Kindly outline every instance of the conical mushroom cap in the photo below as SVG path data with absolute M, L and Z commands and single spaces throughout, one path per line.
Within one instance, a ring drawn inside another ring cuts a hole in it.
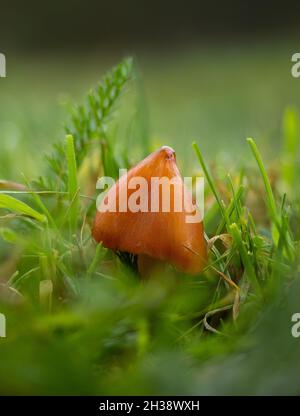
M 203 223 L 199 221 L 191 223 L 187 222 L 187 215 L 199 214 L 197 207 L 193 204 L 192 197 L 185 186 L 177 166 L 174 150 L 165 146 L 151 154 L 137 165 L 128 171 L 127 175 L 122 176 L 116 184 L 111 187 L 98 208 L 93 228 L 93 237 L 97 242 L 101 242 L 105 247 L 115 250 L 132 253 L 136 255 L 145 255 L 171 263 L 180 270 L 189 273 L 199 273 L 205 265 L 207 254 L 206 242 L 204 236 Z M 161 186 L 159 194 L 155 193 L 156 188 L 153 184 L 153 179 L 158 180 L 165 178 L 171 179 L 176 186 Z M 163 207 L 163 194 L 170 202 L 170 206 Z M 182 205 L 181 211 L 175 208 L 181 198 Z M 115 212 L 110 212 L 111 207 L 115 207 Z M 121 212 L 126 206 L 128 212 Z M 133 179 L 133 189 L 129 189 Z M 170 193 L 169 200 L 167 195 L 168 188 Z M 135 184 L 143 182 L 139 187 Z

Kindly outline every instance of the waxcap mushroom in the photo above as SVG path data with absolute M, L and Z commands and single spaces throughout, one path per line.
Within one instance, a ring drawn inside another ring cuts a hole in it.
M 175 266 L 178 270 L 193 274 L 201 272 L 206 263 L 207 249 L 202 221 L 191 223 L 186 222 L 186 206 L 197 211 L 199 209 L 193 204 L 192 196 L 186 188 L 177 166 L 175 152 L 172 148 L 165 146 L 152 153 L 133 168 L 128 171 L 127 175 L 122 176 L 116 184 L 111 187 L 101 204 L 105 204 L 109 198 L 115 203 L 116 212 L 105 211 L 101 205 L 96 215 L 93 227 L 93 238 L 105 247 L 113 250 L 131 253 L 135 255 L 144 255 L 167 262 Z M 160 200 L 158 212 L 151 212 L 151 178 L 165 178 L 174 179 L 184 193 L 185 202 L 187 203 L 180 212 L 175 212 L 174 207 L 176 200 L 176 193 L 170 190 L 170 212 L 163 212 Z M 137 189 L 128 189 L 128 184 L 132 178 L 142 178 L 149 185 L 146 191 L 147 195 L 141 195 L 140 200 L 144 197 L 148 198 L 148 212 L 126 210 L 128 212 L 121 212 L 118 207 L 126 205 Z

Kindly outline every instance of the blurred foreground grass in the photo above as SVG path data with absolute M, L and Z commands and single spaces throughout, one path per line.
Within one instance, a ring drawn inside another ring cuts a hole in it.
M 299 173 L 299 124 L 297 110 L 286 110 L 287 106 L 300 106 L 295 80 L 291 79 L 289 57 L 283 44 L 270 49 L 270 45 L 246 49 L 234 48 L 223 51 L 187 53 L 181 59 L 171 56 L 151 61 L 142 56 L 140 63 L 144 79 L 144 91 L 132 80 L 116 112 L 115 122 L 109 123 L 110 105 L 88 103 L 91 109 L 109 109 L 107 119 L 94 123 L 94 117 L 75 112 L 75 121 L 68 132 L 74 135 L 78 174 L 75 178 L 72 168 L 72 139 L 66 144 L 61 123 L 71 126 L 64 110 L 56 104 L 71 102 L 70 94 L 78 98 L 99 78 L 99 72 L 109 64 L 92 59 L 81 62 L 67 61 L 24 63 L 10 73 L 3 86 L 0 104 L 0 133 L 1 137 L 0 172 L 2 178 L 21 181 L 30 191 L 24 194 L 8 194 L 31 206 L 35 212 L 20 212 L 6 192 L 1 194 L 0 239 L 0 311 L 6 315 L 8 337 L 0 340 L 0 393 L 8 394 L 299 394 L 298 340 L 291 336 L 291 315 L 299 310 L 299 203 L 297 178 Z M 210 260 L 205 272 L 195 277 L 183 275 L 170 268 L 166 274 L 141 283 L 135 274 L 111 252 L 96 248 L 90 237 L 90 225 L 95 211 L 94 202 L 80 197 L 76 190 L 76 180 L 81 184 L 80 193 L 93 197 L 96 174 L 111 172 L 119 165 L 132 163 L 160 144 L 175 146 L 179 164 L 186 175 L 208 171 L 214 188 L 206 187 L 206 208 L 205 227 L 209 238 L 221 233 L 223 237 L 211 243 Z M 265 160 L 269 160 L 268 179 L 264 167 L 256 165 L 255 144 L 244 139 L 254 135 Z M 129 76 L 123 63 L 108 85 L 124 87 Z M 54 140 L 61 143 L 48 164 L 42 156 Z M 114 103 L 116 94 L 110 87 L 100 92 Z M 200 148 L 199 163 L 190 143 L 196 138 Z M 55 193 L 47 196 L 34 191 L 45 189 Z M 224 201 L 224 206 L 216 203 L 213 191 Z M 91 120 L 88 137 L 85 120 Z M 88 140 L 94 136 L 94 147 Z M 268 187 L 269 179 L 274 193 Z M 35 181 L 40 174 L 43 180 Z

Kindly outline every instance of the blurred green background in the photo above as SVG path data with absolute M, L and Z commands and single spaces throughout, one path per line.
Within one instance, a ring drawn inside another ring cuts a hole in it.
M 42 5 L 36 0 L 20 3 L 16 6 L 9 3 L 3 4 L 1 10 L 2 19 L 0 27 L 0 52 L 5 53 L 7 61 L 7 79 L 0 79 L 0 174 L 17 179 L 22 171 L 30 176 L 41 170 L 41 152 L 49 147 L 50 143 L 62 138 L 62 124 L 66 122 L 68 102 L 76 101 L 81 102 L 86 90 L 94 85 L 108 68 L 125 55 L 136 55 L 141 74 L 145 106 L 143 110 L 149 134 L 155 142 L 173 145 L 181 155 L 181 160 L 190 162 L 192 155 L 188 144 L 195 138 L 200 140 L 202 149 L 210 156 L 218 154 L 228 157 L 228 148 L 243 158 L 242 148 L 245 136 L 255 136 L 267 156 L 276 154 L 283 110 L 288 105 L 300 107 L 300 82 L 291 76 L 291 57 L 299 47 L 300 32 L 297 17 L 299 3 L 292 0 L 286 8 L 279 2 L 244 2 L 233 0 L 216 4 L 202 1 L 190 0 L 184 4 L 178 0 L 157 1 L 117 0 L 110 2 L 90 0 L 85 4 L 77 0 L 68 0 L 62 4 L 57 0 Z M 12 156 L 17 162 L 12 170 L 10 160 Z
M 245 138 L 251 136 L 256 138 L 264 154 L 271 159 L 279 151 L 282 114 L 288 104 L 300 108 L 300 82 L 291 76 L 291 56 L 297 45 L 295 40 L 276 40 L 268 39 L 259 43 L 245 42 L 230 42 L 221 46 L 216 43 L 209 45 L 195 45 L 170 51 L 137 51 L 135 55 L 140 70 L 144 108 L 144 116 L 149 134 L 154 143 L 174 146 L 180 156 L 180 160 L 187 162 L 194 159 L 189 144 L 194 139 L 199 140 L 203 151 L 210 157 L 218 156 L 228 158 L 228 148 L 233 157 L 231 162 L 243 161 Z M 97 52 L 83 53 L 77 56 L 59 52 L 57 54 L 23 55 L 7 54 L 7 79 L 1 79 L 0 111 L 1 157 L 0 174 L 11 179 L 18 179 L 21 171 L 31 176 L 41 171 L 43 161 L 42 153 L 50 148 L 50 143 L 63 138 L 63 124 L 68 120 L 70 103 L 81 102 L 86 91 L 98 81 L 106 70 L 122 56 L 122 52 L 113 54 Z M 18 163 L 11 163 L 11 158 Z

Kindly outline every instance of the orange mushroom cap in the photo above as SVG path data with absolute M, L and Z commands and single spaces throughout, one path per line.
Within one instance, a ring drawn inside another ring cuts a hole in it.
M 172 264 L 179 270 L 193 274 L 200 272 L 206 263 L 207 249 L 202 221 L 190 223 L 186 221 L 186 216 L 200 212 L 193 203 L 192 197 L 185 185 L 178 169 L 174 149 L 164 146 L 147 157 L 137 165 L 128 171 L 127 175 L 122 176 L 116 184 L 112 186 L 104 198 L 96 215 L 93 227 L 93 238 L 105 247 L 114 250 L 132 253 L 136 255 L 146 255 Z M 178 195 L 171 185 L 170 189 L 170 212 L 164 212 L 161 199 L 158 201 L 159 207 L 158 212 L 151 212 L 152 184 L 152 178 L 172 178 L 182 192 L 183 197 L 182 208 L 179 213 L 174 209 Z M 126 205 L 137 189 L 128 189 L 131 178 L 144 178 L 148 184 L 147 195 L 141 195 L 141 199 L 145 196 L 149 208 L 145 213 L 141 210 L 135 212 L 129 210 L 122 212 L 118 207 Z M 112 212 L 108 211 L 104 212 L 103 206 L 109 199 L 115 203 L 116 211 Z

